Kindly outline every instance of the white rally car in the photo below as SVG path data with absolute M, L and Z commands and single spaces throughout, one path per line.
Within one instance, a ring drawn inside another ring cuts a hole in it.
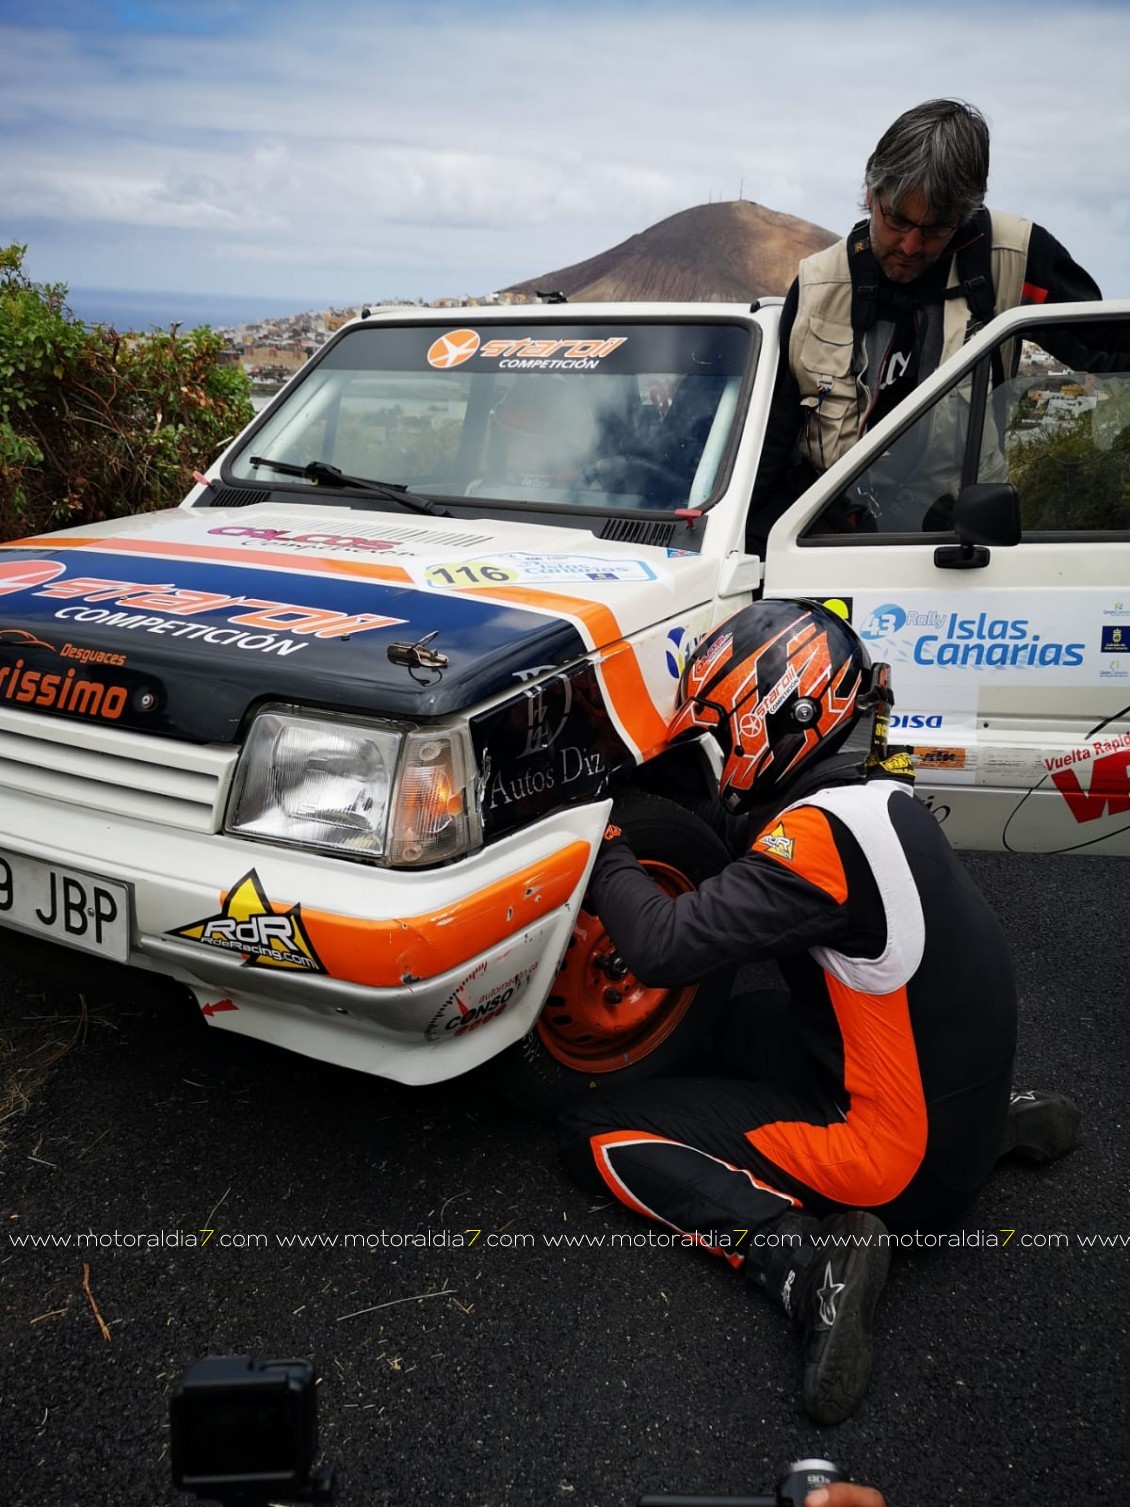
M 790 508 L 773 528 L 763 557 L 746 549 L 746 521 L 775 371 L 780 300 L 759 305 L 576 305 L 383 312 L 348 324 L 284 389 L 178 507 L 0 546 L 0 924 L 9 950 L 28 937 L 61 946 L 80 971 L 96 957 L 180 980 L 212 1024 L 407 1084 L 440 1081 L 494 1060 L 505 1088 L 548 1107 L 589 1086 L 674 1067 L 705 1032 L 727 981 L 662 991 L 633 978 L 582 899 L 613 792 L 638 852 L 671 894 L 693 885 L 724 859 L 713 833 L 685 808 L 709 787 L 709 746 L 668 746 L 665 730 L 686 656 L 703 634 L 758 593 L 834 601 L 893 672 L 895 738 L 914 747 L 921 793 L 957 847 L 1116 854 L 1130 847 L 1130 356 L 1130 302 L 1020 309 L 997 319 Z M 993 385 L 991 356 L 1002 345 L 1019 356 L 1015 377 Z

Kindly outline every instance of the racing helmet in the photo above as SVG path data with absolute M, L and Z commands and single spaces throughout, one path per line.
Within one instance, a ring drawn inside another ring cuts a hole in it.
M 723 753 L 718 795 L 726 809 L 735 813 L 790 784 L 816 761 L 843 749 L 847 755 L 828 775 L 861 777 L 867 767 L 886 756 L 887 709 L 892 705 L 887 664 L 873 665 L 862 641 L 845 620 L 818 602 L 798 600 L 762 600 L 749 605 L 714 629 L 693 652 L 681 677 L 675 713 L 667 731 L 670 740 L 710 732 Z

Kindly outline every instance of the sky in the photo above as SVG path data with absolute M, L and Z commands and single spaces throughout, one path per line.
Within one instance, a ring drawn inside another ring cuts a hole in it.
M 587 259 L 685 208 L 742 197 L 844 234 L 857 217 L 864 165 L 878 137 L 901 111 L 934 95 L 961 96 L 980 107 L 993 129 L 988 203 L 1043 223 L 1097 279 L 1107 297 L 1130 297 L 1130 0 L 843 3 L 839 0 L 678 0 L 406 0 L 0 0 L 0 244 L 25 243 L 31 277 L 76 287 L 293 297 L 296 308 L 484 293 Z

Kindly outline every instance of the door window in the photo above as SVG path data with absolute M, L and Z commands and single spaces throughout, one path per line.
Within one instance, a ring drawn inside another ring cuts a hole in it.
M 1045 343 L 1023 342 L 1017 375 L 994 393 L 987 408 L 981 462 L 983 469 L 1002 464 L 1005 475 L 1018 489 L 1024 536 L 1030 539 L 1040 534 L 1125 532 L 1130 529 L 1130 371 L 1096 372 L 1070 366 L 1050 353 Z
M 909 424 L 821 512 L 805 530 L 804 539 L 823 542 L 866 538 L 906 543 L 907 537 L 950 533 L 954 502 L 963 485 L 973 482 L 1010 482 L 1017 487 L 1025 538 L 1130 531 L 1130 340 L 1126 325 L 1075 323 L 1059 325 L 1041 323 L 1030 338 L 1013 339 L 1001 346 L 1002 366 L 1015 374 L 993 387 L 987 379 L 992 363 L 986 358 Z

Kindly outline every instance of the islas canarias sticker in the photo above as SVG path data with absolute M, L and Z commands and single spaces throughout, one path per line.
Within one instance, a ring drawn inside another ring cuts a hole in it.
M 325 973 L 311 941 L 301 915 L 301 906 L 277 907 L 268 900 L 256 872 L 252 870 L 229 891 L 222 908 L 217 914 L 173 931 L 169 934 L 242 955 L 246 966 L 261 966 L 311 973 Z

